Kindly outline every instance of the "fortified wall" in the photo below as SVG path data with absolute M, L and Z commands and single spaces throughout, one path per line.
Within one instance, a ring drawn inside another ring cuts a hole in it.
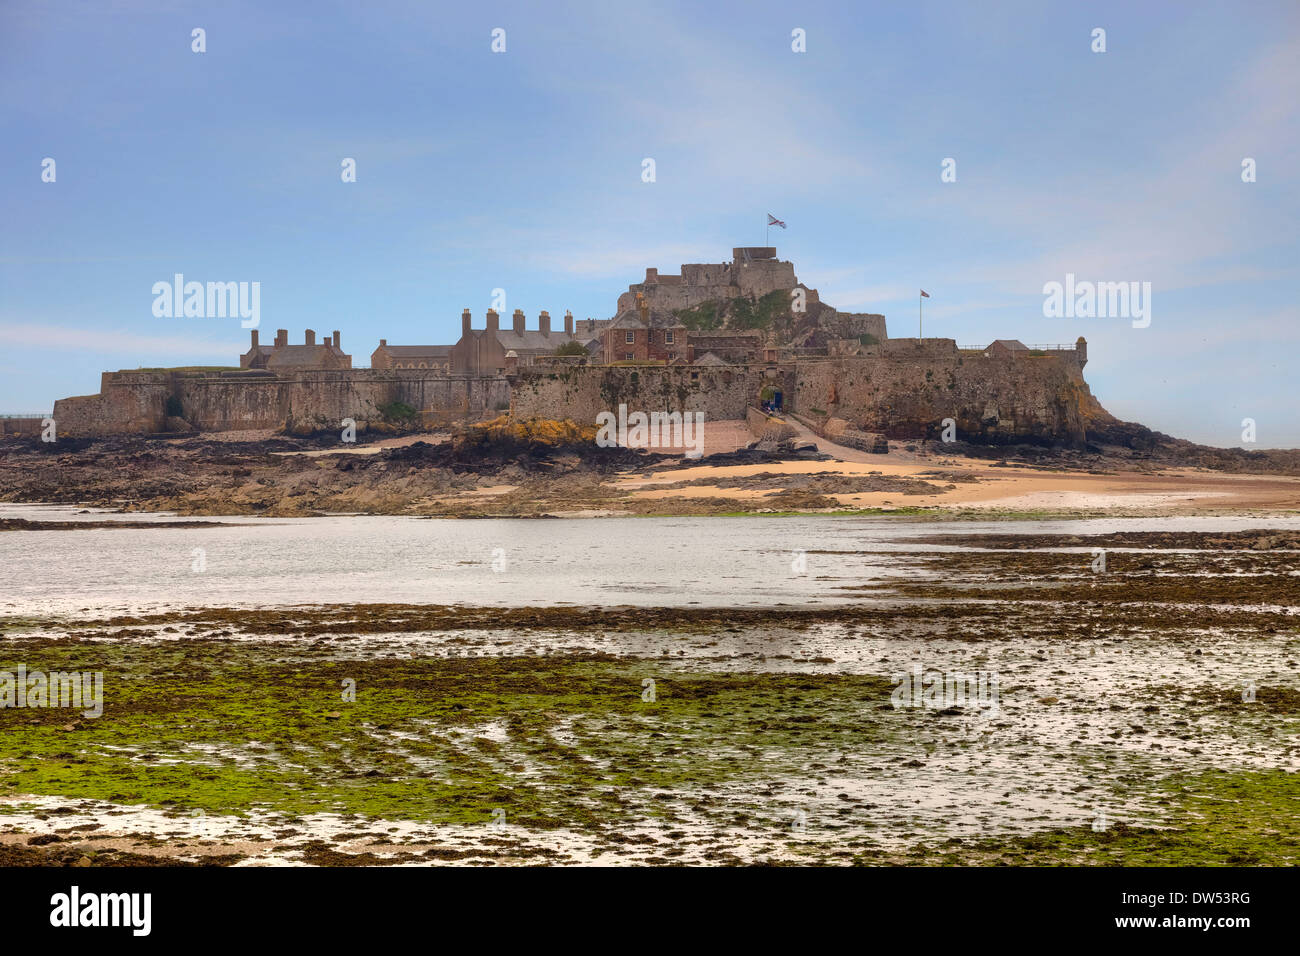
M 1083 409 L 1091 397 L 1074 350 L 1007 352 L 959 349 L 952 339 L 900 339 L 861 348 L 862 354 L 835 358 L 817 358 L 767 365 L 691 366 L 583 366 L 521 369 L 511 377 L 513 416 L 520 419 L 538 417 L 593 422 L 600 411 L 616 412 L 621 402 L 631 411 L 702 411 L 708 420 L 745 419 L 767 384 L 782 390 L 785 409 L 806 416 L 843 418 L 862 431 L 883 433 L 892 438 L 938 438 L 945 418 L 955 420 L 958 438 L 994 443 L 1022 440 L 1083 442 L 1085 435 Z
M 1020 440 L 1083 442 L 1085 435 L 1084 407 L 1091 398 L 1075 350 L 1061 349 L 1013 353 L 957 348 L 954 339 L 904 339 L 862 349 L 862 355 L 798 363 L 792 409 L 804 415 L 825 415 L 848 420 L 863 431 L 882 433 L 892 438 L 939 438 L 944 418 L 953 418 L 959 438 L 992 443 Z
M 450 419 L 487 418 L 509 408 L 510 388 L 503 376 L 477 377 L 432 370 L 346 369 L 276 373 L 258 370 L 232 371 L 127 371 L 103 373 L 100 394 L 56 401 L 53 414 L 60 433 L 71 437 L 131 433 L 154 433 L 168 431 L 168 419 L 180 418 L 203 431 L 308 427 L 336 427 L 344 417 L 361 422 L 383 418 L 382 407 L 400 401 L 419 411 L 440 412 Z
M 765 371 L 756 366 L 578 366 L 552 369 L 522 369 L 511 378 L 512 390 L 511 415 L 517 419 L 542 418 L 572 419 L 577 422 L 594 423 L 599 412 L 617 412 L 620 404 L 626 404 L 629 411 L 703 412 L 706 421 L 746 418 L 746 408 L 756 402 Z

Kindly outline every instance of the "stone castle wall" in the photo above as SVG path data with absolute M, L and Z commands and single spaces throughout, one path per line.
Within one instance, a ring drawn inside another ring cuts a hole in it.
M 600 411 L 617 413 L 619 404 L 626 404 L 629 411 L 703 412 L 706 421 L 745 419 L 747 406 L 756 401 L 763 375 L 762 368 L 743 366 L 680 367 L 582 366 L 557 371 L 521 370 L 513 379 L 511 415 L 518 419 L 540 418 L 569 419 L 579 423 L 594 424 Z
M 419 411 L 450 412 L 472 420 L 508 408 L 509 388 L 501 377 L 473 377 L 433 370 L 357 370 L 307 371 L 252 381 L 233 376 L 178 376 L 175 389 L 183 410 L 183 417 L 201 430 L 292 427 L 335 427 L 345 417 L 360 422 L 382 419 L 381 407 L 399 401 Z
M 627 404 L 629 411 L 700 411 L 708 421 L 744 419 L 766 383 L 782 389 L 786 408 L 802 415 L 842 418 L 858 429 L 899 438 L 939 437 L 945 417 L 955 419 L 958 437 L 987 442 L 1022 440 L 1083 441 L 1085 408 L 1091 397 L 1073 352 L 1001 354 L 959 350 L 950 339 L 899 339 L 863 348 L 863 355 L 804 360 L 777 366 L 577 366 L 553 364 L 520 370 L 509 376 L 470 376 L 433 370 L 320 370 L 291 373 L 130 371 L 104 373 L 100 394 L 59 400 L 53 414 L 61 437 L 166 432 L 170 410 L 203 431 L 308 427 L 336 428 L 345 417 L 361 423 L 382 418 L 381 406 L 400 401 L 440 422 L 490 418 L 509 408 L 513 417 L 565 419 L 594 424 L 597 414 Z
M 773 259 L 757 259 L 748 263 L 736 262 L 717 264 L 684 264 L 680 275 L 659 275 L 656 269 L 648 269 L 645 281 L 631 285 L 618 299 L 617 310 L 619 314 L 636 308 L 636 294 L 643 293 L 650 308 L 657 311 L 671 311 L 692 308 L 707 301 L 727 299 L 743 296 L 758 298 L 770 292 L 795 288 L 798 284 L 792 262 Z
M 400 401 L 417 410 L 470 420 L 499 414 L 509 406 L 510 386 L 503 377 L 474 377 L 434 370 L 393 370 L 353 369 L 274 373 L 254 371 L 204 372 L 105 372 L 99 394 L 56 401 L 53 415 L 60 435 L 79 436 L 161 432 L 167 430 L 169 398 L 179 400 L 180 417 L 201 430 L 210 431 L 296 427 L 336 427 L 344 417 L 361 422 L 382 418 L 381 406 Z
M 71 437 L 112 434 L 151 433 L 164 429 L 166 400 L 170 392 L 170 374 L 164 371 L 125 371 L 121 372 L 103 372 L 100 394 L 62 399 L 55 402 L 52 414 L 59 434 Z
M 925 346 L 897 345 L 910 340 L 895 340 L 867 356 L 798 363 L 792 408 L 804 415 L 821 413 L 846 420 L 863 431 L 880 432 L 892 438 L 940 437 L 945 417 L 955 420 L 958 438 L 992 443 L 1019 440 L 1082 442 L 1086 436 L 1083 409 L 1091 395 L 1076 362 L 1059 354 L 1028 357 L 986 357 L 982 352 L 958 351 L 949 340 L 925 340 Z

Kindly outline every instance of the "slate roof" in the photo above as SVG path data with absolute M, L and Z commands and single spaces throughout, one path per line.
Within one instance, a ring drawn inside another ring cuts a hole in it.
M 648 327 L 654 329 L 682 329 L 687 328 L 677 316 L 670 312 L 651 309 L 649 313 L 649 320 Z M 627 310 L 610 321 L 610 327 L 620 329 L 639 329 L 646 328 L 647 324 L 641 321 L 637 310 Z
M 318 344 L 314 345 L 299 344 L 274 347 L 267 350 L 267 367 L 319 367 L 325 364 L 328 357 L 342 359 L 345 354 L 329 345 Z
M 581 337 L 562 331 L 551 331 L 549 335 L 543 335 L 540 330 L 526 330 L 519 334 L 512 329 L 502 329 L 495 332 L 498 343 L 507 351 L 512 350 L 519 352 L 552 352 L 561 346 L 573 340 L 584 341 Z
M 386 345 L 377 347 L 376 351 L 383 350 L 394 357 L 409 358 L 416 358 L 429 356 L 438 357 L 448 357 L 452 353 L 453 345 L 427 345 L 393 346 Z

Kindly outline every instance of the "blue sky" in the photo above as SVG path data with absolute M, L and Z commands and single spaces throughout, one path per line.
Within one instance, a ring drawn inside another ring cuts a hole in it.
M 102 369 L 234 362 L 248 340 L 237 319 L 153 317 L 152 284 L 182 272 L 188 280 L 261 282 L 261 333 L 337 330 L 360 365 L 381 339 L 410 344 L 455 342 L 465 306 L 480 327 L 494 288 L 506 290 L 506 309 L 609 318 L 618 295 L 650 266 L 675 273 L 682 262 L 723 261 L 736 244 L 761 244 L 767 211 L 790 224 L 771 238 L 802 280 L 841 310 L 885 312 L 892 335 L 915 334 L 917 288 L 927 289 L 926 332 L 977 345 L 1004 336 L 1034 343 L 1089 340 L 1088 382 L 1115 415 L 1211 445 L 1240 445 L 1242 418 L 1256 419 L 1259 447 L 1300 447 L 1296 407 L 1300 277 L 1300 6 L 1294 3 L 623 3 L 185 3 L 4 0 L 0 19 L 0 412 L 47 411 L 57 397 L 95 392 Z M 1086 280 L 1152 282 L 1152 324 L 1141 330 L 1121 318 L 1045 319 L 1043 285 L 1071 273 Z M 342 158 L 356 158 L 357 183 L 340 181 Z M 1242 158 L 1256 159 L 1258 182 L 1241 182 Z M 191 52 L 192 28 L 206 29 L 207 53 Z M 1106 28 L 1107 53 L 1091 52 L 1093 28 Z M 506 29 L 506 53 L 491 53 L 491 30 Z M 944 158 L 956 159 L 957 182 L 939 181 Z M 791 52 L 792 29 L 806 30 L 807 53 Z M 57 182 L 41 182 L 43 158 L 56 159 Z M 656 160 L 656 182 L 641 182 L 643 158 Z

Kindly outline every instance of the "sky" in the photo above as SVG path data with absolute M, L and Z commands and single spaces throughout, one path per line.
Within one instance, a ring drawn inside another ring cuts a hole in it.
M 377 345 L 454 343 L 467 306 L 479 328 L 497 290 L 536 327 L 537 315 L 610 318 L 619 294 L 651 267 L 674 274 L 684 262 L 725 262 L 736 245 L 763 245 L 768 212 L 788 223 L 769 237 L 803 282 L 840 310 L 885 313 L 891 336 L 916 335 L 918 290 L 926 289 L 925 333 L 973 346 L 1012 337 L 1031 344 L 1089 340 L 1088 384 L 1109 412 L 1176 436 L 1218 446 L 1242 446 L 1243 419 L 1255 421 L 1255 448 L 1300 446 L 1296 362 L 1300 336 L 1300 4 L 1285 2 L 939 3 L 594 2 L 590 3 L 222 2 L 0 0 L 0 413 L 49 412 L 56 398 L 97 392 L 101 370 L 178 365 L 236 365 L 250 338 L 237 317 L 156 317 L 154 284 L 182 273 L 187 281 L 260 282 L 260 334 L 341 331 L 344 348 L 363 366 Z M 1047 317 L 1044 285 L 1075 281 L 1151 283 L 1150 324 L 1140 329 L 1126 316 Z M 355 160 L 355 182 L 343 182 L 343 160 Z M 1255 182 L 1243 182 L 1243 160 L 1254 159 Z M 203 29 L 206 52 L 193 51 L 195 28 Z

